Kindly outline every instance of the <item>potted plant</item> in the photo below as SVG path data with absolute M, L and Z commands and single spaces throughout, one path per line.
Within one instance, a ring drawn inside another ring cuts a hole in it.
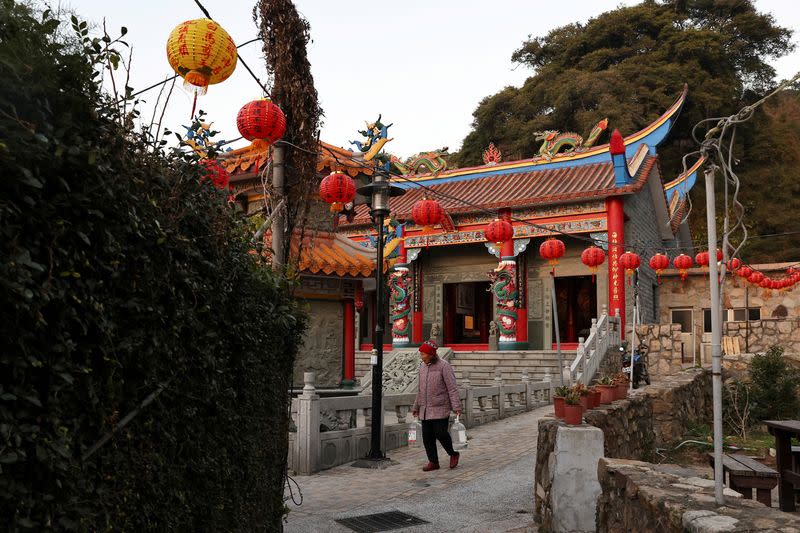
M 565 403 L 564 410 L 564 420 L 569 425 L 580 425 L 582 422 L 582 416 L 583 410 L 580 404 L 580 396 L 574 392 L 570 392 L 564 399 Z
M 584 411 L 588 410 L 592 408 L 591 401 L 588 388 L 582 383 L 578 383 L 572 387 L 572 391 L 579 397 L 579 401 Z
M 591 408 L 595 408 L 599 406 L 601 402 L 600 400 L 601 394 L 599 390 L 596 386 L 590 386 L 589 389 L 589 393 Z
M 558 418 L 563 419 L 564 415 L 565 398 L 570 392 L 570 388 L 566 386 L 556 387 L 553 399 L 555 416 Z
M 612 384 L 612 379 L 607 376 L 603 376 L 597 380 L 597 386 L 599 390 L 601 395 L 600 400 L 602 404 L 608 404 L 612 403 L 615 398 L 615 385 Z
M 616 388 L 615 395 L 615 399 L 626 399 L 629 383 L 626 373 L 617 373 L 614 377 L 612 381 Z

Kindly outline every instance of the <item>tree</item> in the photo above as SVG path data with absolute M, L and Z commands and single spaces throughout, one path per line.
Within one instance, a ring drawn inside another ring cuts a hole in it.
M 467 135 L 454 161 L 461 166 L 480 164 L 482 151 L 493 141 L 510 158 L 532 157 L 540 146 L 533 133 L 544 130 L 575 131 L 585 137 L 597 121 L 608 116 L 610 126 L 628 136 L 650 123 L 672 104 L 686 82 L 690 93 L 678 122 L 659 152 L 663 179 L 672 179 L 680 173 L 682 155 L 698 148 L 691 136 L 692 127 L 703 118 L 727 116 L 757 99 L 774 85 L 774 69 L 765 62 L 769 58 L 782 56 L 792 50 L 791 31 L 776 24 L 771 15 L 759 13 L 751 1 L 701 0 L 649 1 L 607 12 L 583 24 L 571 24 L 554 29 L 547 36 L 530 38 L 511 57 L 535 72 L 520 88 L 509 87 L 482 100 L 473 114 L 473 130 Z M 774 149 L 742 154 L 742 175 L 759 164 L 759 173 L 777 174 L 769 168 L 779 163 L 788 169 L 793 159 L 761 158 L 775 155 Z M 755 207 L 770 210 L 771 203 L 761 204 L 758 196 L 747 199 L 750 188 L 742 194 L 750 204 L 751 230 L 760 233 L 770 230 L 762 226 Z M 693 217 L 702 228 L 702 187 L 696 187 L 692 195 L 696 211 Z M 781 145 L 777 140 L 748 124 L 739 133 Z

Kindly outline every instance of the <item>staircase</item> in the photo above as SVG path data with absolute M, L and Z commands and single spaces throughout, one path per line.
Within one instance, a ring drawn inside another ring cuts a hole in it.
M 548 372 L 554 382 L 559 375 L 557 351 L 553 350 L 541 350 L 539 351 L 506 351 L 456 352 L 449 360 L 454 369 L 457 380 L 461 381 L 465 372 L 469 372 L 469 378 L 472 386 L 489 385 L 494 383 L 496 370 L 500 370 L 504 382 L 509 384 L 520 383 L 523 371 L 527 371 L 532 382 L 542 381 Z M 575 351 L 562 351 L 562 357 L 565 367 L 575 358 Z

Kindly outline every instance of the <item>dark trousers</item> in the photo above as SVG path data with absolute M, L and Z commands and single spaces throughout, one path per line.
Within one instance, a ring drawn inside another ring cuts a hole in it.
M 448 418 L 424 420 L 421 421 L 423 442 L 426 452 L 429 461 L 438 465 L 438 456 L 436 443 L 437 439 L 449 456 L 457 455 L 452 446 L 452 440 L 448 430 L 449 416 Z

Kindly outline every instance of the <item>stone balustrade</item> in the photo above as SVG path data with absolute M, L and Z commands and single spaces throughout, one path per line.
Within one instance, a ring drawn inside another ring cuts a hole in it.
M 316 391 L 314 372 L 306 372 L 304 376 L 305 385 L 302 394 L 292 401 L 292 421 L 296 431 L 289 433 L 289 468 L 299 474 L 311 474 L 365 457 L 370 447 L 372 416 L 372 397 L 367 395 L 320 398 Z M 506 384 L 498 370 L 493 386 L 472 387 L 467 372 L 462 378 L 459 392 L 463 409 L 461 422 L 469 428 L 525 412 L 552 402 L 551 383 L 548 377 L 540 382 L 532 382 L 526 372 L 522 374 L 521 384 Z M 388 394 L 383 397 L 383 413 L 382 448 L 384 452 L 407 445 L 410 414 L 416 393 Z

